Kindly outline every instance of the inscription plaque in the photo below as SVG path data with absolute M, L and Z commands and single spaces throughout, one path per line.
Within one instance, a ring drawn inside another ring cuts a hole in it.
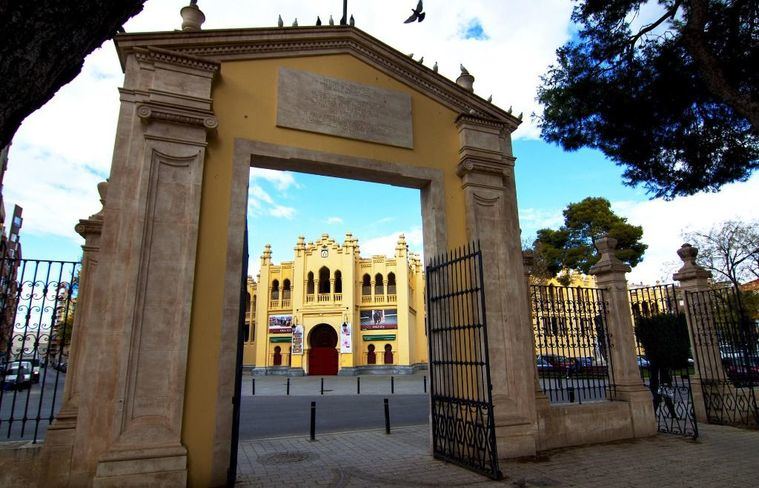
M 278 85 L 277 126 L 296 129 L 407 148 L 413 148 L 412 110 L 410 96 L 405 93 L 328 77 L 313 73 L 285 68 L 280 68 Z

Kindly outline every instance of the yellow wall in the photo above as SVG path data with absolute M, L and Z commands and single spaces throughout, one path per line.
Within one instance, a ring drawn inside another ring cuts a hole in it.
M 192 486 L 205 486 L 210 483 L 216 418 L 216 406 L 218 386 L 217 368 L 209 366 L 218 364 L 223 306 L 224 274 L 226 269 L 227 229 L 230 204 L 233 151 L 235 137 L 288 146 L 440 169 L 444 170 L 445 206 L 448 247 L 460 246 L 466 242 L 464 203 L 460 179 L 454 172 L 458 161 L 459 138 L 454 124 L 457 113 L 349 55 L 340 55 L 224 62 L 212 93 L 214 111 L 219 121 L 217 133 L 210 141 L 207 149 L 203 181 L 196 269 L 196 284 L 193 299 L 182 441 L 188 450 L 189 481 Z M 275 127 L 277 74 L 280 66 L 303 70 L 352 81 L 411 93 L 413 112 L 414 149 L 406 149 Z M 258 229 L 250 229 L 252 235 Z

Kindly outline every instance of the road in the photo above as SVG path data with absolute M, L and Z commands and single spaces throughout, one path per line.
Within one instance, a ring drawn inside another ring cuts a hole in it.
M 35 438 L 35 429 L 37 441 L 43 439 L 50 420 L 59 409 L 63 398 L 63 390 L 66 374 L 49 367 L 41 369 L 41 378 L 40 383 L 32 385 L 30 389 L 0 391 L 0 441 L 11 440 L 31 440 Z M 36 420 L 39 416 L 38 427 Z
M 384 415 L 383 398 L 389 398 L 391 427 L 396 426 L 424 424 L 429 421 L 429 400 L 427 395 L 398 395 L 300 396 L 280 397 L 268 396 L 242 397 L 240 421 L 240 440 L 292 435 L 308 435 L 310 423 L 310 402 L 316 402 L 316 434 L 336 431 L 384 428 Z

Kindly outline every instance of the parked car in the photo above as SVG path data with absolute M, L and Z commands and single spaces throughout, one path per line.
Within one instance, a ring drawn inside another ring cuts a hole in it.
M 605 360 L 601 359 L 600 360 L 589 356 L 587 357 L 579 357 L 575 359 L 574 371 L 579 373 L 596 374 L 605 374 L 607 371 L 607 366 Z
M 536 356 L 536 360 L 538 372 L 545 372 L 552 371 L 553 369 L 553 365 L 547 360 L 540 356 Z
M 723 367 L 728 378 L 738 386 L 751 385 L 759 385 L 759 358 L 741 358 L 737 357 L 732 357 L 722 358 Z
M 31 387 L 32 381 L 33 364 L 29 361 L 12 361 L 6 366 L 2 380 L 2 390 L 19 390 Z
M 36 384 L 37 383 L 39 383 L 40 379 L 40 372 L 41 360 L 39 359 L 29 359 L 31 360 L 27 360 L 32 364 L 33 369 L 32 372 L 32 382 Z
M 651 365 L 650 364 L 649 360 L 644 356 L 639 356 L 641 355 L 637 356 L 637 363 L 640 369 L 641 368 L 647 368 Z
M 550 354 L 546 355 L 542 355 L 541 357 L 550 363 L 552 367 L 552 371 L 562 372 L 575 371 L 576 367 L 576 363 L 574 359 L 561 355 Z

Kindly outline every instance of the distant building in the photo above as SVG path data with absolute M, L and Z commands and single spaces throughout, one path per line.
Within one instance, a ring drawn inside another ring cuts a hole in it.
M 0 151 L 0 359 L 4 359 L 9 348 L 14 324 L 18 293 L 17 272 L 22 255 L 21 251 L 20 232 L 23 222 L 21 207 L 15 204 L 7 235 L 5 221 L 6 214 L 3 196 L 3 181 L 8 162 L 9 145 Z
M 358 239 L 347 233 L 342 246 L 325 233 L 318 241 L 307 244 L 302 236 L 296 245 L 294 260 L 273 265 L 271 248 L 267 245 L 261 258 L 261 269 L 258 281 L 248 280 L 248 307 L 243 364 L 257 374 L 312 375 L 403 374 L 426 368 L 427 352 L 424 310 L 424 281 L 423 266 L 418 256 L 408 252 L 405 239 L 402 235 L 397 242 L 393 257 L 380 256 L 360 257 Z

